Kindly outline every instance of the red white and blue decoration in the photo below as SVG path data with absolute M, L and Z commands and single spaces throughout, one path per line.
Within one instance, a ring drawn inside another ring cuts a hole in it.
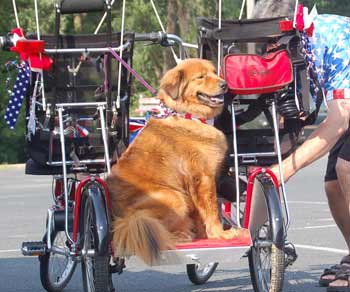
M 130 118 L 129 125 L 129 131 L 130 135 L 129 142 L 131 143 L 145 126 L 146 124 L 146 119 L 144 118 Z
M 324 93 L 327 100 L 350 98 L 350 18 L 343 16 L 327 14 L 318 15 L 315 7 L 309 16 L 305 7 L 299 6 L 296 16 L 296 27 L 303 32 L 301 35 L 304 48 L 305 57 L 310 70 L 312 70 L 320 85 Z M 317 88 L 311 81 L 311 93 L 315 101 L 317 93 Z
M 20 67 L 18 77 L 17 75 L 16 81 L 14 87 L 10 96 L 9 103 L 6 110 L 5 115 L 5 120 L 7 124 L 10 129 L 14 129 L 16 124 L 21 107 L 28 90 L 30 82 L 30 76 L 31 72 L 30 68 L 28 64 L 24 62 Z

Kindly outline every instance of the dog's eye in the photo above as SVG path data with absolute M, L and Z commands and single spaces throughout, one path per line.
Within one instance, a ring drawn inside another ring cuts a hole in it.
M 204 75 L 200 75 L 195 78 L 197 79 L 202 79 L 206 77 Z

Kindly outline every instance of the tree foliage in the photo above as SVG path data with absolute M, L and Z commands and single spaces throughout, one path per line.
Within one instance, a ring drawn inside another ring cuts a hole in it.
M 218 8 L 218 0 L 214 1 L 194 0 L 190 1 L 184 0 L 153 0 L 167 32 L 176 34 L 182 37 L 185 42 L 196 43 L 197 39 L 196 20 L 197 16 L 216 17 Z M 0 162 L 16 163 L 25 160 L 24 147 L 25 122 L 22 112 L 15 131 L 8 130 L 4 122 L 3 116 L 8 102 L 8 95 L 5 83 L 7 76 L 3 65 L 9 60 L 13 60 L 18 57 L 14 54 L 1 51 L 0 58 Z M 136 44 L 134 55 L 134 67 L 152 86 L 157 87 L 160 78 L 165 71 L 174 64 L 169 50 L 153 45 Z M 125 26 L 127 31 L 144 32 L 159 31 L 161 29 L 150 2 L 146 0 L 128 0 L 126 4 L 126 21 Z M 101 17 L 101 14 L 83 14 L 63 16 L 61 29 L 63 33 L 93 33 Z M 35 32 L 36 28 L 35 22 L 34 1 L 22 0 L 16 0 L 21 28 L 28 32 Z M 350 15 L 350 7 L 345 0 L 305 0 L 300 2 L 310 7 L 316 2 L 320 13 L 334 13 L 344 15 Z M 54 0 L 39 0 L 39 9 L 40 28 L 42 34 L 54 33 Z M 4 35 L 16 26 L 15 18 L 13 13 L 12 0 L 2 0 L 0 14 L 0 35 Z M 232 1 L 223 1 L 223 19 L 238 19 L 242 1 L 234 0 Z M 113 9 L 113 31 L 119 31 L 121 26 L 121 1 L 115 1 L 116 5 Z M 146 93 L 143 87 L 134 81 L 133 90 L 135 97 L 142 92 Z M 196 51 L 190 51 L 191 56 L 196 56 Z M 263 2 L 269 0 L 259 0 Z M 104 25 L 102 31 L 106 29 Z M 295 3 L 294 0 L 289 1 Z

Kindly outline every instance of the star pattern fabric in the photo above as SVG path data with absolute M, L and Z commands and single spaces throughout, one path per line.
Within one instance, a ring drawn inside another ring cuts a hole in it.
M 321 86 L 325 91 L 327 101 L 334 99 L 333 91 L 340 89 L 350 89 L 350 18 L 337 15 L 323 14 L 321 15 L 317 15 L 314 21 L 314 29 L 313 36 L 308 38 L 305 42 L 305 46 L 308 62 L 313 69 Z
M 19 70 L 19 73 L 16 80 L 14 87 L 10 96 L 9 103 L 6 110 L 5 115 L 5 120 L 7 124 L 10 129 L 14 129 L 16 124 L 21 107 L 25 96 L 26 96 L 30 81 L 30 68 L 27 63 L 23 63 Z

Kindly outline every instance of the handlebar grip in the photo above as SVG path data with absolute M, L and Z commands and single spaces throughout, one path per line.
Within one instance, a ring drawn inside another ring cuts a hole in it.
M 15 46 L 14 45 L 13 39 L 13 35 L 12 34 L 8 34 L 5 36 L 0 36 L 0 50 L 4 50 L 9 51 L 11 47 Z
M 162 41 L 166 35 L 165 33 L 161 32 L 152 32 L 150 33 L 136 33 L 135 36 L 135 41 L 149 41 L 158 43 L 162 42 Z

